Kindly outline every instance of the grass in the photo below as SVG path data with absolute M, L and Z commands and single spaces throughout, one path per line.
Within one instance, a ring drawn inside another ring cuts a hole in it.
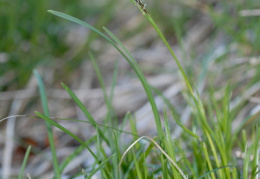
M 49 116 L 47 99 L 44 86 L 39 73 L 35 72 L 38 82 L 44 114 L 38 112 L 34 113 L 46 122 L 48 137 L 52 153 L 54 178 L 61 179 L 65 167 L 84 150 L 88 151 L 94 160 L 92 164 L 82 171 L 78 171 L 74 176 L 84 176 L 84 178 L 90 178 L 97 173 L 103 178 L 113 178 L 117 179 L 138 178 L 142 179 L 159 178 L 169 179 L 194 178 L 230 179 L 237 178 L 259 178 L 259 158 L 260 138 L 259 114 L 248 115 L 247 129 L 243 121 L 238 129 L 233 130 L 232 126 L 243 105 L 244 101 L 240 101 L 236 108 L 231 108 L 232 91 L 236 86 L 231 82 L 221 87 L 221 95 L 217 99 L 218 88 L 212 85 L 206 96 L 201 96 L 201 91 L 197 89 L 196 84 L 182 66 L 166 38 L 149 11 L 145 9 L 141 1 L 131 0 L 138 8 L 157 33 L 159 37 L 167 48 L 178 68 L 181 78 L 185 85 L 183 95 L 191 111 L 189 125 L 185 125 L 176 111 L 178 111 L 160 91 L 150 86 L 141 68 L 131 53 L 111 31 L 104 27 L 104 33 L 93 26 L 72 16 L 57 11 L 49 10 L 50 13 L 90 29 L 93 33 L 90 39 L 102 37 L 119 52 L 132 68 L 141 84 L 152 109 L 157 131 L 157 137 L 138 136 L 137 123 L 134 114 L 127 113 L 121 126 L 116 121 L 115 111 L 112 105 L 119 67 L 117 61 L 115 64 L 110 93 L 107 92 L 105 81 L 93 52 L 88 53 L 102 90 L 107 111 L 103 124 L 98 123 L 83 103 L 69 87 L 63 83 L 61 85 L 85 116 L 87 120 L 53 118 Z M 80 143 L 79 147 L 63 161 L 59 161 L 56 155 L 52 131 L 53 126 L 59 129 Z M 90 139 L 84 141 L 60 124 L 62 120 L 68 120 L 85 124 L 92 125 L 96 130 Z M 171 123 L 168 112 L 170 112 L 176 124 L 181 127 L 182 131 L 178 138 L 174 138 Z M 162 97 L 166 105 L 163 116 L 159 111 L 155 101 L 155 94 Z M 209 59 L 205 60 L 199 83 L 206 78 Z M 208 12 L 218 24 L 222 17 L 209 9 Z M 129 120 L 132 132 L 123 131 L 123 125 Z M 132 141 L 126 144 L 122 134 L 132 135 Z M 30 148 L 28 148 L 21 171 L 23 173 Z M 219 62 L 223 61 L 226 51 L 214 60 Z M 245 32 L 241 31 L 239 35 L 234 40 L 240 42 Z M 240 159 L 233 152 L 238 149 L 243 155 Z M 252 43 L 251 49 L 253 54 L 259 53 Z M 230 27 L 224 27 L 227 32 L 231 32 Z M 181 31 L 176 22 L 176 30 Z M 87 42 L 86 46 L 91 46 L 91 42 Z M 250 81 L 257 81 L 256 76 Z M 181 32 L 177 39 L 181 40 Z M 224 11 L 232 7 L 227 6 Z

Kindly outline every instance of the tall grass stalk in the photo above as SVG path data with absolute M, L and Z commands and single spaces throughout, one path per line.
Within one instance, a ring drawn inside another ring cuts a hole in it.
M 47 133 L 49 141 L 49 143 L 52 153 L 53 169 L 54 167 L 55 177 L 56 179 L 60 179 L 61 177 L 59 169 L 58 159 L 57 158 L 55 145 L 54 138 L 53 134 L 52 127 L 51 123 L 45 120 L 46 125 L 47 129 Z M 47 98 L 43 81 L 40 75 L 37 70 L 34 70 L 34 73 L 37 79 L 39 89 L 40 93 L 41 100 L 44 114 L 49 117 L 49 110 L 48 105 Z

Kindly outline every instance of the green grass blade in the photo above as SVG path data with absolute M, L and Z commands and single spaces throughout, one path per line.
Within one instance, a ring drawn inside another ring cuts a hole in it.
M 116 85 L 118 73 L 118 59 L 115 63 L 114 68 L 112 81 L 111 86 L 111 90 L 110 92 L 109 103 L 107 117 L 107 119 L 110 115 L 111 117 L 111 118 L 115 116 L 114 114 L 114 110 L 112 104 L 113 99 L 114 95 L 114 90 Z M 114 126 L 118 126 L 118 124 L 117 120 L 114 120 L 114 124 L 112 120 L 111 120 L 110 125 L 113 126 L 115 123 L 116 125 Z
M 214 170 L 213 169 L 212 166 L 208 153 L 206 145 L 203 141 L 202 143 L 203 147 L 202 146 L 203 149 L 207 164 L 210 171 Z M 216 179 L 215 174 L 214 173 L 210 173 L 212 179 Z
M 135 164 L 133 157 L 132 155 L 131 158 L 129 161 L 130 162 L 125 164 L 127 167 L 127 169 L 124 174 L 124 178 L 122 179 L 136 178 L 136 175 L 132 176 L 131 177 L 131 173 L 134 169 L 133 168 Z M 135 155 L 136 155 L 137 158 L 141 156 L 143 153 L 144 146 L 140 146 L 142 147 L 137 151 Z M 123 166 L 123 163 L 122 164 Z
M 97 63 L 92 53 L 90 53 L 89 56 L 90 58 L 97 75 L 103 94 L 107 108 L 107 112 L 108 110 L 106 117 L 106 123 L 111 125 L 112 127 L 112 119 L 111 121 L 112 115 L 111 117 L 112 113 L 111 111 L 112 109 L 112 103 L 114 88 L 116 81 L 117 69 L 117 65 L 115 71 L 115 73 L 114 71 L 112 82 L 110 94 L 111 94 L 109 99 L 107 93 L 107 92 L 104 80 L 102 76 L 101 72 Z
M 134 70 L 139 79 L 140 80 L 145 91 L 153 111 L 154 116 L 156 124 L 157 130 L 159 136 L 159 140 L 161 140 L 163 137 L 163 133 L 161 124 L 160 117 L 155 101 L 150 87 L 141 70 L 139 66 L 131 54 L 121 42 L 113 33 L 106 28 L 104 26 L 104 29 L 113 40 L 123 49 L 130 59 L 126 59 Z
M 219 170 L 227 168 L 232 168 L 230 169 L 235 168 L 231 165 L 226 165 L 228 166 L 224 166 L 222 167 L 216 168 L 206 173 L 198 178 L 198 179 L 202 179 L 206 177 L 206 176 Z
M 113 165 L 114 179 L 118 179 L 123 177 L 120 177 L 120 169 L 118 167 L 119 159 L 122 157 L 120 152 L 119 141 L 118 137 L 117 132 L 113 130 L 114 142 L 114 148 L 116 156 L 113 160 Z
M 160 158 L 161 164 L 162 174 L 162 178 L 166 179 L 170 179 L 169 178 L 168 170 L 169 170 L 167 166 L 167 161 L 161 153 Z M 177 177 L 172 177 L 175 178 Z
M 59 179 L 61 178 L 59 170 L 59 166 L 57 157 L 56 152 L 55 144 L 52 130 L 52 126 L 49 122 L 45 120 L 47 129 L 47 133 L 50 146 L 52 154 L 53 168 L 54 168 L 55 178 Z M 43 81 L 40 75 L 37 70 L 34 70 L 34 75 L 35 75 L 37 80 L 40 93 L 41 100 L 43 109 L 45 116 L 48 116 L 49 118 L 49 112 L 47 98 Z
M 130 132 L 127 132 L 121 129 L 117 129 L 113 127 L 101 124 L 94 122 L 94 123 L 87 121 L 80 120 L 76 119 L 71 119 L 57 118 L 53 118 L 59 120 L 64 120 L 71 121 L 80 122 L 84 123 L 91 124 L 96 127 L 97 126 L 103 127 L 106 128 L 117 131 L 121 133 L 123 133 L 138 137 L 141 137 L 138 135 L 134 134 Z M 127 117 L 126 119 L 128 119 Z
M 49 116 L 49 111 L 47 98 L 45 90 L 45 87 L 42 79 L 38 71 L 36 70 L 34 70 L 34 74 L 37 80 L 39 91 L 42 105 L 43 111 L 46 116 Z
M 99 162 L 99 160 L 92 150 L 81 140 L 76 136 L 68 130 L 62 126 L 51 119 L 42 114 L 38 112 L 35 112 L 35 114 L 46 121 L 50 123 L 61 130 L 69 135 L 79 142 L 85 147 L 86 147 L 95 159 L 98 164 Z
M 98 167 L 91 172 L 86 179 L 91 179 L 92 176 L 103 167 L 104 167 L 104 166 L 111 158 L 115 156 L 115 154 L 112 155 L 105 160 L 101 163 L 100 163 L 99 167 Z
M 142 179 L 142 175 L 140 169 L 139 163 L 136 156 L 134 149 L 132 149 L 132 153 L 134 161 L 135 167 L 135 174 L 136 172 L 135 176 L 136 175 L 138 179 Z
M 97 77 L 101 87 L 105 101 L 106 104 L 108 109 L 110 108 L 109 100 L 108 99 L 106 89 L 105 83 L 100 70 L 95 58 L 94 57 L 92 53 L 89 53 L 89 56 L 91 60 L 92 64 L 97 75 Z
M 167 151 L 167 153 L 174 162 L 176 162 L 176 158 L 174 153 L 175 151 L 172 138 L 171 137 L 170 127 L 169 125 L 166 109 L 165 107 L 164 112 L 164 120 L 165 126 L 164 128 L 165 132 L 165 136 L 163 141 L 164 143 L 165 148 Z M 173 165 L 169 166 L 171 167 L 171 171 L 173 172 L 173 178 L 178 178 L 180 177 L 178 172 L 174 166 Z M 167 162 L 165 160 L 162 162 L 166 163 L 166 167 L 167 166 Z M 162 164 L 162 168 L 164 167 Z
M 48 12 L 55 15 L 68 20 L 76 23 L 86 27 L 97 33 L 97 34 L 101 36 L 111 43 L 113 43 L 110 39 L 101 32 L 92 26 L 85 22 L 78 19 L 67 14 L 52 10 L 48 10 Z
M 21 167 L 18 179 L 23 179 L 24 175 L 24 170 L 26 166 L 29 156 L 31 148 L 31 146 L 29 146 L 26 151 L 26 152 L 25 156 L 23 160 L 22 167 Z
M 253 156 L 254 156 L 251 164 L 252 174 L 252 178 L 258 179 L 256 178 L 258 178 L 257 174 L 257 170 L 258 170 L 260 166 L 259 165 L 260 143 L 260 127 L 257 125 L 256 124 L 254 131 L 254 141 L 252 145 L 252 150 Z
M 79 99 L 71 89 L 70 91 L 70 88 L 63 83 L 61 83 L 62 87 L 67 91 L 73 100 L 78 106 L 85 115 L 87 118 L 88 119 L 90 120 L 91 124 L 96 123 L 93 117 L 88 110 L 87 110 L 85 106 Z M 107 143 L 108 143 L 108 139 L 105 136 L 101 130 L 100 132 L 102 133 L 100 133 L 102 137 L 106 142 Z
M 78 106 L 88 119 L 93 123 L 95 123 L 95 121 L 91 114 L 89 112 L 86 108 L 85 106 L 79 99 L 71 89 L 70 91 L 70 88 L 63 83 L 61 83 L 62 87 L 67 91 L 73 100 Z
M 81 144 L 80 146 L 75 149 L 73 153 L 72 153 L 64 159 L 62 163 L 60 165 L 59 170 L 60 168 L 60 173 L 62 173 L 66 166 L 72 161 L 74 157 L 78 156 L 84 149 L 84 145 Z M 92 137 L 85 142 L 86 145 L 88 145 L 94 141 L 95 139 L 96 141 L 96 136 L 94 136 Z
M 154 28 L 159 36 L 162 40 L 168 49 L 175 61 L 177 65 L 180 70 L 183 77 L 190 92 L 194 97 L 194 94 L 191 86 L 186 74 L 183 69 L 179 61 L 176 56 L 171 47 L 162 33 L 154 21 L 152 17 L 148 14 L 144 14 L 146 18 L 147 18 L 150 23 Z
M 177 119 L 173 113 L 172 114 L 172 115 L 176 123 L 188 134 L 194 137 L 199 140 L 201 140 L 200 137 L 195 134 L 187 128 Z

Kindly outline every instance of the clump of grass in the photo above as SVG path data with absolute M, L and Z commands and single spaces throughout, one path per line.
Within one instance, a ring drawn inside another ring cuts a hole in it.
M 81 145 L 58 167 L 57 159 L 55 159 L 55 148 L 54 143 L 52 148 L 54 159 L 55 178 L 60 178 L 63 170 L 70 161 L 79 153 L 86 148 L 95 160 L 93 165 L 89 167 L 89 170 L 83 172 L 85 178 L 89 178 L 99 171 L 102 178 L 113 178 L 117 179 L 126 178 L 173 178 L 177 179 L 186 178 L 225 178 L 229 179 L 238 178 L 257 178 L 259 174 L 259 124 L 253 125 L 251 133 L 252 138 L 249 141 L 246 134 L 242 135 L 244 140 L 240 141 L 241 135 L 240 136 L 241 129 L 232 133 L 232 122 L 233 118 L 229 107 L 231 95 L 230 86 L 227 85 L 222 99 L 217 101 L 212 93 L 211 99 L 206 108 L 199 94 L 188 78 L 180 62 L 174 53 L 166 39 L 141 1 L 131 0 L 140 10 L 154 28 L 168 49 L 178 66 L 185 83 L 188 90 L 187 99 L 192 109 L 192 116 L 193 120 L 190 128 L 183 125 L 178 116 L 173 113 L 173 117 L 178 125 L 183 129 L 183 133 L 179 139 L 172 139 L 171 134 L 171 127 L 169 124 L 165 108 L 163 121 L 160 116 L 152 93 L 152 89 L 149 85 L 138 64 L 130 53 L 119 39 L 110 31 L 106 28 L 103 28 L 107 35 L 87 23 L 69 15 L 59 12 L 51 10 L 49 12 L 55 15 L 76 23 L 88 28 L 103 38 L 113 46 L 124 57 L 134 70 L 136 75 L 142 84 L 150 103 L 153 113 L 157 129 L 158 136 L 154 138 L 141 136 L 137 136 L 136 123 L 134 117 L 130 114 L 125 115 L 125 120 L 131 120 L 131 133 L 127 134 L 134 136 L 134 141 L 128 146 L 120 145 L 121 133 L 126 133 L 112 123 L 113 115 L 112 101 L 113 99 L 113 91 L 116 81 L 118 67 L 116 63 L 111 91 L 109 95 L 106 92 L 103 78 L 93 55 L 90 52 L 90 57 L 102 88 L 108 111 L 106 116 L 105 125 L 98 124 L 80 100 L 69 87 L 62 83 L 63 88 L 67 91 L 73 100 L 84 113 L 88 121 L 83 121 L 67 119 L 93 125 L 96 129 L 96 134 L 90 139 L 83 141 L 68 130 L 49 117 L 46 111 L 42 114 L 36 111 L 36 115 L 45 120 L 50 132 L 51 125 L 60 129 L 78 141 Z M 237 146 L 241 145 L 241 150 L 245 155 L 242 166 L 238 164 L 232 150 Z M 139 142 L 143 138 L 152 141 L 147 148 L 143 143 Z M 96 144 L 96 152 L 92 151 L 89 146 L 92 142 Z M 109 149 L 107 150 L 103 147 L 102 143 L 106 143 Z M 42 101 L 46 101 L 46 96 L 42 93 Z M 49 140 L 54 137 L 49 132 Z M 154 149 L 156 145 L 159 150 Z M 154 162 L 149 163 L 148 159 Z M 44 102 L 43 106 L 48 105 Z M 81 175 L 80 171 L 77 175 Z

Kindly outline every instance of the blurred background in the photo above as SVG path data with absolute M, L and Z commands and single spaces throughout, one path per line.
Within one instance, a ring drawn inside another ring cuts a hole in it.
M 36 80 L 33 74 L 34 69 L 38 70 L 45 82 L 51 116 L 63 118 L 86 119 L 60 84 L 62 82 L 68 85 L 78 96 L 93 115 L 96 120 L 101 123 L 106 114 L 106 106 L 103 98 L 103 94 L 94 69 L 89 57 L 90 51 L 94 56 L 100 68 L 108 90 L 111 85 L 116 62 L 118 65 L 118 72 L 113 103 L 115 118 L 120 121 L 128 111 L 136 114 L 138 133 L 144 135 L 154 135 L 155 126 L 151 110 L 144 91 L 140 83 L 130 66 L 116 50 L 103 39 L 88 29 L 48 13 L 49 9 L 64 12 L 87 22 L 102 31 L 103 26 L 107 27 L 121 40 L 137 61 L 151 86 L 157 89 L 174 105 L 176 112 L 183 120 L 184 124 L 189 124 L 190 111 L 184 99 L 186 89 L 175 62 L 155 31 L 142 14 L 129 0 L 122 1 L 116 0 L 52 1 L 40 0 L 14 1 L 0 0 L 0 118 L 13 115 L 34 115 L 34 111 L 42 111 Z M 234 113 L 237 121 L 241 121 L 249 114 L 259 111 L 260 97 L 260 4 L 259 0 L 243 0 L 229 1 L 205 0 L 201 1 L 193 0 L 159 0 L 144 0 L 146 8 L 166 37 L 184 68 L 190 79 L 206 102 L 212 91 L 217 99 L 221 97 L 225 88 L 229 83 L 233 93 L 231 103 L 231 108 L 236 109 Z M 0 174 L 4 172 L 3 167 L 10 166 L 3 157 L 9 138 L 13 144 L 10 149 L 14 151 L 11 162 L 11 175 L 16 175 L 19 171 L 24 153 L 28 144 L 33 144 L 33 154 L 28 167 L 32 176 L 49 176 L 52 172 L 45 127 L 43 120 L 24 117 L 1 122 L 0 129 Z M 79 144 L 55 128 L 59 158 L 67 155 Z M 61 124 L 80 137 L 86 139 L 92 135 L 91 131 L 96 131 L 90 126 L 62 120 Z M 79 165 L 85 166 L 86 156 L 81 156 L 75 165 L 67 169 L 65 173 L 72 173 L 79 169 Z M 156 97 L 158 108 L 162 112 L 165 105 L 160 98 Z

